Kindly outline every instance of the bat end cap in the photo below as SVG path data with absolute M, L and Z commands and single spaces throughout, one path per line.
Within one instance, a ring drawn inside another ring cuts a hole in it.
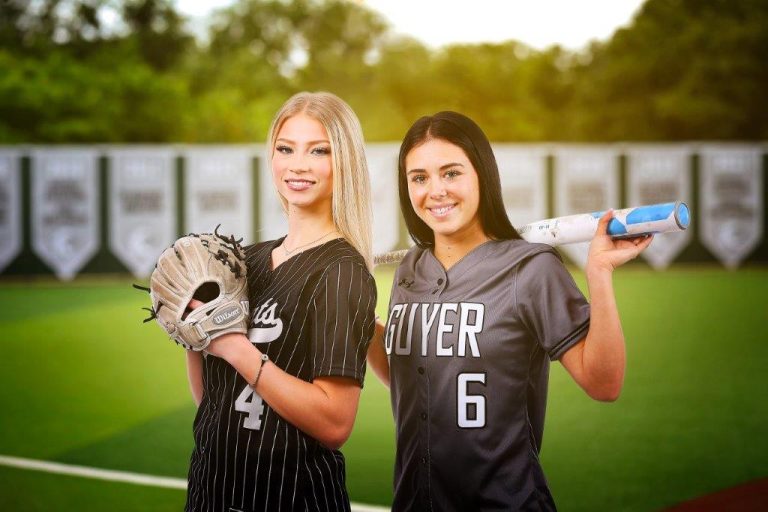
M 676 220 L 681 229 L 687 229 L 690 223 L 690 212 L 688 206 L 683 202 L 678 203 L 677 211 Z

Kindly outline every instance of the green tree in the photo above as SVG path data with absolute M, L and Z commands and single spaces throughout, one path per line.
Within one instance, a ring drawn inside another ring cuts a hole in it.
M 762 95 L 768 80 L 768 30 L 768 3 L 757 0 L 731 2 L 724 0 L 648 0 L 630 26 L 617 32 L 609 42 L 593 47 L 591 62 L 577 71 L 578 93 L 571 132 L 587 139 L 679 140 L 684 139 L 757 139 L 768 137 L 768 109 Z

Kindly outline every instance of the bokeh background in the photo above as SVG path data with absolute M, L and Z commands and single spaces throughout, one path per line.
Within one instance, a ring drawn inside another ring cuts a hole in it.
M 560 510 L 656 510 L 768 476 L 768 402 L 763 398 L 768 357 L 768 244 L 765 239 L 768 155 L 768 3 L 761 0 L 646 0 L 626 25 L 577 49 L 554 45 L 538 48 L 518 40 L 512 29 L 505 41 L 434 46 L 398 32 L 364 1 L 235 0 L 203 19 L 190 20 L 171 0 L 0 0 L 0 222 L 6 242 L 0 252 L 0 347 L 0 508 L 6 510 L 180 510 L 184 501 L 183 484 L 192 443 L 193 404 L 187 390 L 182 353 L 152 324 L 142 325 L 147 298 L 129 286 L 144 279 L 147 270 L 116 248 L 112 187 L 124 156 L 149 155 L 166 163 L 149 169 L 168 175 L 160 188 L 169 193 L 167 239 L 194 227 L 189 189 L 199 152 L 212 151 L 222 162 L 236 154 L 249 178 L 243 189 L 250 221 L 244 235 L 251 240 L 270 238 L 281 229 L 267 183 L 262 144 L 272 115 L 287 97 L 300 90 L 330 90 L 348 101 L 360 117 L 372 157 L 383 174 L 406 128 L 419 116 L 450 108 L 468 114 L 484 128 L 499 156 L 523 153 L 541 178 L 531 189 L 542 200 L 512 221 L 516 225 L 547 216 L 582 212 L 567 205 L 628 206 L 638 197 L 687 200 L 695 216 L 687 239 L 662 266 L 642 258 L 615 273 L 616 290 L 628 344 L 629 366 L 623 396 L 613 405 L 590 402 L 557 364 L 553 366 L 542 461 Z M 355 503 L 384 507 L 390 504 L 394 439 L 387 392 L 371 373 L 366 383 L 355 430 L 345 448 L 350 494 Z M 87 197 L 98 218 L 93 247 L 84 251 L 75 238 L 56 246 L 86 255 L 71 271 L 58 269 L 40 250 L 57 231 L 41 236 L 35 215 L 49 196 L 58 196 L 57 211 L 75 219 Z M 171 478 L 169 486 L 131 484 L 20 468 L 21 459 Z M 378 208 L 377 226 L 388 249 L 408 246 L 396 209 Z M 39 177 L 47 173 L 93 177 L 93 194 L 54 181 L 54 193 L 37 197 Z M 663 185 L 639 195 L 634 165 L 650 150 L 654 156 L 646 167 Z M 593 184 L 611 178 L 605 190 L 578 182 L 594 170 L 572 155 L 582 150 L 605 156 Z M 379 314 L 385 314 L 393 268 L 378 267 Z M 528 197 L 513 186 L 505 188 L 506 206 L 512 211 Z M 585 285 L 578 255 L 562 251 L 580 287 Z M 154 206 L 166 196 L 136 196 L 134 211 Z M 559 195 L 568 179 L 573 198 L 570 204 Z M 72 151 L 91 162 L 80 170 Z M 719 169 L 727 178 L 708 181 Z

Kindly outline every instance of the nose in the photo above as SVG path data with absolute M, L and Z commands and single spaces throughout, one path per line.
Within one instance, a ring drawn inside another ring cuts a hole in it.
M 310 167 L 307 159 L 305 155 L 299 152 L 297 152 L 291 155 L 287 163 L 287 167 L 288 171 L 297 174 L 301 174 L 309 171 Z
M 290 163 L 288 167 L 289 172 L 297 174 L 302 174 L 309 171 L 309 167 L 306 162 L 302 157 L 296 156 Z
M 429 193 L 430 197 L 435 199 L 443 197 L 447 195 L 447 192 L 444 184 L 441 179 L 436 180 L 432 179 L 434 180 L 430 180 L 430 184 Z

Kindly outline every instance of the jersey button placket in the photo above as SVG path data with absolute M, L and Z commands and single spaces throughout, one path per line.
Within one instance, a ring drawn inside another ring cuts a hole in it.
M 436 286 L 431 290 L 431 295 L 436 295 L 442 292 L 444 288 L 443 285 L 445 283 L 445 279 L 443 277 L 439 278 L 438 278 L 436 282 Z

